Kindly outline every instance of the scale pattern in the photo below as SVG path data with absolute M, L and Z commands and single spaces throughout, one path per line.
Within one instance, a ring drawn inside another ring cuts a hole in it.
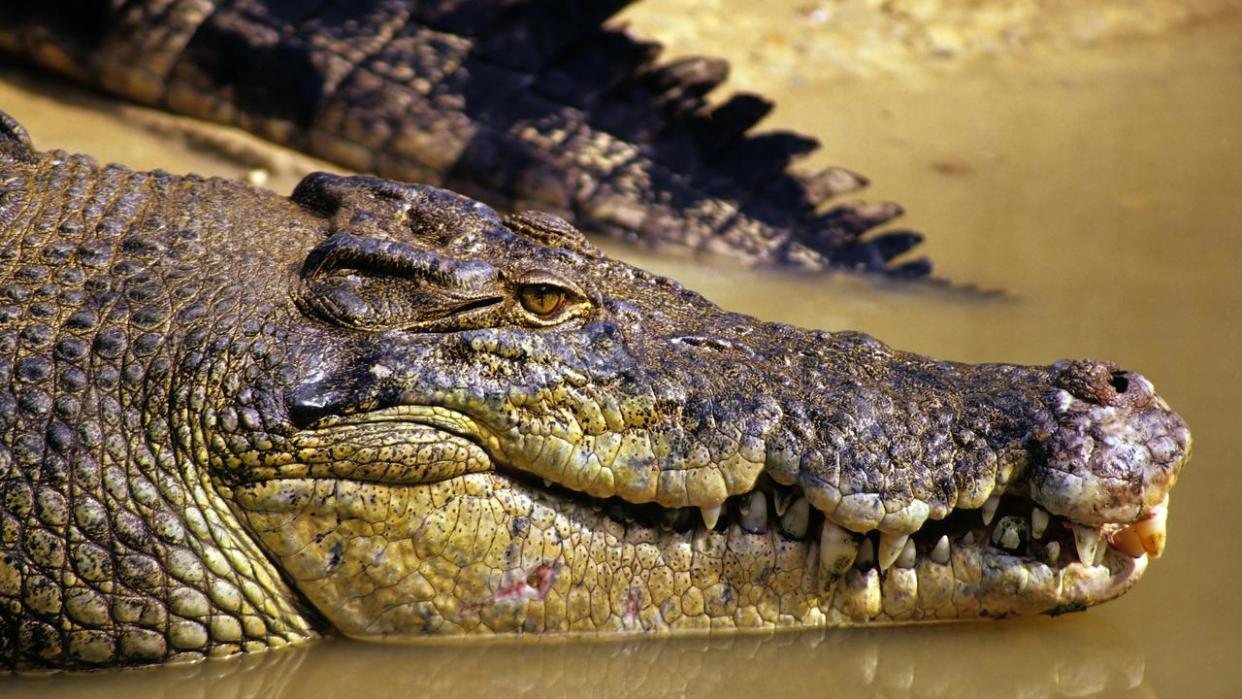
M 864 185 L 866 180 L 839 167 L 803 174 L 790 165 L 817 147 L 815 139 L 784 131 L 756 133 L 753 128 L 772 108 L 764 98 L 740 93 L 713 105 L 707 97 L 728 75 L 723 60 L 695 57 L 660 63 L 659 47 L 602 24 L 629 0 L 319 0 L 307 3 L 254 0 L 76 0 L 71 7 L 32 0 L 11 0 L 0 5 L 0 48 L 138 102 L 243 128 L 361 172 L 454 189 L 507 212 L 530 208 L 555 212 L 581 229 L 652 247 L 724 254 L 751 264 L 818 269 L 838 267 L 903 276 L 923 276 L 931 269 L 926 259 L 893 261 L 920 242 L 921 235 L 904 229 L 863 237 L 902 212 L 895 204 L 827 203 Z

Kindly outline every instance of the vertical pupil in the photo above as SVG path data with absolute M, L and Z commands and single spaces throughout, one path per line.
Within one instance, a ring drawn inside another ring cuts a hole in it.
M 554 310 L 559 303 L 560 297 L 560 293 L 557 288 L 546 285 L 535 285 L 527 288 L 526 293 L 526 297 L 529 305 L 529 309 L 536 313 L 543 314 L 549 313 Z

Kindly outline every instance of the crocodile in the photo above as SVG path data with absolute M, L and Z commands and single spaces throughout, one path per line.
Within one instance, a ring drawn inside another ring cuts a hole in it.
M 829 200 L 864 186 L 867 180 L 838 166 L 802 173 L 790 165 L 817 147 L 816 139 L 786 131 L 755 133 L 753 127 L 772 109 L 769 100 L 748 93 L 713 102 L 710 93 L 727 79 L 726 62 L 693 56 L 660 63 L 660 47 L 604 23 L 631 0 L 321 0 L 303 3 L 266 0 L 76 0 L 72 3 L 10 0 L 0 4 L 0 50 L 137 102 L 241 128 L 360 172 L 454 189 L 504 211 L 536 209 L 557 213 L 580 229 L 651 247 L 730 256 L 749 264 L 817 270 L 835 266 L 908 278 L 930 274 L 930 261 L 901 257 L 922 240 L 921 234 L 903 229 L 863 235 L 903 213 L 897 204 L 854 201 L 832 205 Z
M 462 635 L 638 634 L 907 623 L 1075 611 L 1122 595 L 1164 548 L 1169 493 L 1190 453 L 1189 430 L 1142 375 L 1099 360 L 1063 360 L 1047 366 L 954 363 L 903 352 L 859 332 L 808 330 L 728 312 L 672 281 L 609 258 L 563 218 L 530 210 L 507 215 L 452 191 L 370 177 L 312 173 L 287 197 L 233 181 L 101 166 L 87 156 L 36 151 L 17 122 L 3 118 L 0 153 L 0 667 L 19 670 L 125 667 L 249 653 L 331 634 L 378 641 Z

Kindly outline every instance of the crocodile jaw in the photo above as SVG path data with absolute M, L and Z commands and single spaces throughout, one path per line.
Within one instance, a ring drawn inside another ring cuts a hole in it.
M 1115 370 L 1099 362 L 1065 363 L 1046 368 L 952 366 L 865 345 L 901 372 L 905 366 L 1026 388 L 995 411 L 1021 426 L 967 441 L 958 436 L 970 410 L 943 424 L 963 461 L 949 465 L 957 490 L 937 501 L 934 469 L 895 470 L 927 481 L 903 492 L 888 478 L 880 490 L 850 492 L 860 481 L 838 466 L 839 481 L 819 462 L 789 459 L 789 454 L 840 454 L 857 460 L 867 443 L 784 440 L 806 405 L 759 398 L 745 425 L 764 430 L 764 440 L 739 440 L 707 462 L 720 479 L 719 493 L 689 486 L 662 492 L 665 473 L 687 474 L 700 439 L 679 451 L 665 433 L 638 440 L 607 429 L 571 440 L 555 418 L 569 414 L 591 419 L 587 407 L 534 399 L 540 395 L 580 395 L 591 386 L 499 390 L 438 384 L 418 374 L 377 373 L 404 388 L 363 394 L 391 397 L 392 405 L 348 399 L 291 435 L 289 457 L 269 455 L 269 468 L 249 469 L 229 493 L 239 516 L 313 604 L 342 632 L 356 637 L 407 638 L 432 634 L 664 632 L 699 629 L 839 626 L 940 621 L 1080 610 L 1121 595 L 1144 573 L 1149 557 L 1162 551 L 1168 492 L 1189 453 L 1189 431 L 1138 375 L 1127 375 L 1128 392 L 1099 388 L 1090 381 L 1118 382 Z M 631 427 L 651 413 L 641 400 L 629 400 L 613 419 Z M 475 334 L 455 345 L 493 358 L 497 352 Z M 401 367 L 435 365 L 403 357 Z M 533 338 L 521 350 L 537 350 L 541 339 Z
M 1111 599 L 1125 592 L 1145 572 L 1147 555 L 1134 558 L 1107 546 L 1095 566 L 1074 561 L 1061 566 L 1006 552 L 983 540 L 953 539 L 946 555 L 916 545 L 913 557 L 900 557 L 882 570 L 875 558 L 850 562 L 839 573 L 825 556 L 825 540 L 836 535 L 830 522 L 801 539 L 790 538 L 775 525 L 751 533 L 739 522 L 683 531 L 615 521 L 601 508 L 569 500 L 496 473 L 477 473 L 419 486 L 305 479 L 267 481 L 237 491 L 245 522 L 299 588 L 343 634 L 363 638 L 415 638 L 432 634 L 658 632 L 740 628 L 842 626 L 948 620 L 1073 611 Z
M 421 445 L 411 453 L 431 470 L 454 462 L 442 456 L 470 454 L 469 466 L 454 473 L 413 469 L 428 479 L 394 482 L 393 468 L 334 475 L 291 467 L 231 491 L 239 516 L 307 598 L 345 635 L 387 639 L 459 634 L 673 632 L 715 629 L 875 625 L 1075 611 L 1118 597 L 1136 582 L 1162 547 L 1167 498 L 1136 522 L 1087 527 L 1041 509 L 1018 484 L 976 510 L 963 510 L 908 535 L 849 531 L 809 506 L 799 493 L 766 477 L 713 513 L 591 497 L 544 481 L 487 458 L 471 420 L 447 411 L 402 409 L 355 420 L 330 420 L 313 433 L 331 452 L 332 433 L 358 439 L 351 427 L 369 424 L 404 430 L 403 443 Z

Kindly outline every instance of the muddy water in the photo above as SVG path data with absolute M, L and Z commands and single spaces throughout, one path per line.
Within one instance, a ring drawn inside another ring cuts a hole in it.
M 1242 25 L 1222 22 L 1149 38 L 970 62 L 950 69 L 852 79 L 810 65 L 769 66 L 740 76 L 781 103 L 772 123 L 816 134 L 826 145 L 816 160 L 853 167 L 873 178 L 867 197 L 899 200 L 910 212 L 904 223 L 930 233 L 924 250 L 955 285 L 890 285 L 851 278 L 794 278 L 612 251 L 679 279 L 729 308 L 808 326 L 862 329 L 900 347 L 956 360 L 1046 363 L 1065 356 L 1104 357 L 1145 373 L 1188 420 L 1196 437 L 1195 455 L 1172 499 L 1169 549 L 1134 590 L 1118 601 L 1071 617 L 918 628 L 669 640 L 373 646 L 338 640 L 235 662 L 36 682 L 0 680 L 3 697 L 252 697 L 467 695 L 693 694 L 714 697 L 788 691 L 817 695 L 956 696 L 1237 696 L 1236 661 L 1242 654 L 1242 551 L 1234 534 L 1242 504 L 1242 471 L 1236 468 L 1242 393 Z M 211 133 L 186 139 L 177 124 L 6 68 L 0 74 L 0 103 L 30 128 L 38 145 L 84 151 L 132 165 L 243 176 L 261 167 L 269 185 L 286 192 L 306 161 Z M 763 32 L 705 47 L 747 61 Z M 673 33 L 658 13 L 635 18 L 642 27 Z

